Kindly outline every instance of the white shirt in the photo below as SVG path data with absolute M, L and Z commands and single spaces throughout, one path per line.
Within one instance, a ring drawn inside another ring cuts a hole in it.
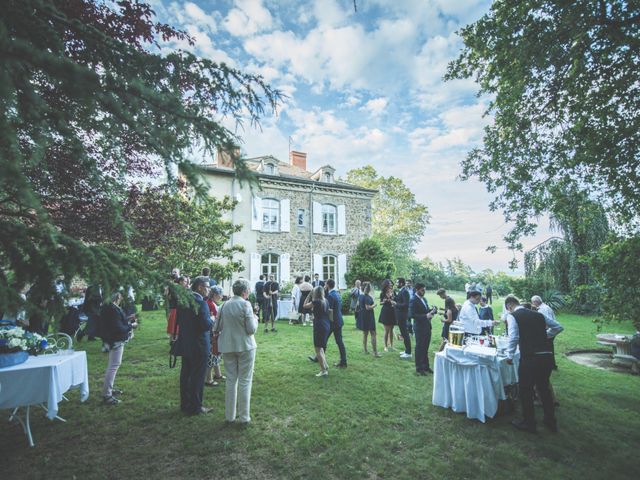
M 298 285 L 294 284 L 292 288 L 291 294 L 293 302 L 292 309 L 293 311 L 297 311 L 298 309 L 299 304 L 301 296 L 301 291 Z
M 507 349 L 507 354 L 508 358 L 512 358 L 519 341 L 519 331 L 517 322 L 511 313 L 507 313 L 507 319 L 509 338 Z M 564 330 L 563 328 L 555 319 L 543 314 L 547 328 L 546 330 L 547 338 L 552 338 Z M 514 309 L 514 311 L 525 307 L 519 306 Z
M 466 300 L 463 305 L 458 316 L 458 320 L 462 323 L 465 333 L 478 335 L 482 332 L 482 327 L 490 327 L 493 325 L 493 321 L 489 320 L 481 320 L 479 317 L 478 312 L 474 304 L 470 300 Z
M 554 321 L 556 321 L 556 318 L 552 308 L 546 304 L 542 303 L 538 306 L 537 311 L 540 313 Z

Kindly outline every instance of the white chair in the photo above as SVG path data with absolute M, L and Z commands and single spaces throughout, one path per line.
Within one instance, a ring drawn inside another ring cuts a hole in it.
M 54 354 L 58 353 L 62 351 L 69 351 L 73 350 L 73 339 L 67 334 L 60 332 L 56 333 L 53 333 L 46 336 L 47 346 L 43 353 L 46 354 Z

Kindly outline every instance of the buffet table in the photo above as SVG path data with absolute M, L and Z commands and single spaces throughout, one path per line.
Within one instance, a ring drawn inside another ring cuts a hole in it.
M 477 419 L 484 423 L 487 417 L 494 417 L 498 409 L 499 400 L 506 400 L 505 387 L 518 383 L 518 375 L 519 353 L 515 353 L 513 365 L 508 364 L 505 356 L 498 355 L 495 349 L 473 345 L 464 348 L 448 346 L 441 352 L 436 353 L 434 364 L 434 378 L 432 403 L 437 406 L 451 409 L 456 412 L 466 412 L 468 418 Z
M 41 405 L 45 408 L 48 418 L 52 420 L 56 418 L 62 420 L 58 415 L 58 404 L 63 398 L 63 394 L 71 388 L 75 387 L 80 388 L 81 401 L 86 401 L 89 396 L 89 388 L 86 351 L 32 356 L 24 363 L 0 369 L 0 409 L 14 409 L 9 419 L 16 420 L 21 423 L 30 445 L 34 446 L 30 425 L 30 405 Z M 25 407 L 24 420 L 19 414 L 19 409 Z

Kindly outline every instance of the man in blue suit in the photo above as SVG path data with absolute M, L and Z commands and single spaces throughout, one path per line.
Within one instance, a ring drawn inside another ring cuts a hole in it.
M 431 320 L 435 313 L 429 306 L 424 296 L 426 290 L 425 285 L 418 282 L 415 286 L 415 295 L 411 298 L 409 310 L 409 314 L 414 320 L 415 324 L 414 328 L 415 336 L 415 363 L 417 375 L 425 376 L 429 373 L 433 373 L 429 366 L 428 350 L 431 339 L 431 329 L 432 331 Z
M 347 363 L 346 350 L 344 344 L 342 334 L 342 329 L 344 324 L 341 310 L 342 308 L 342 300 L 339 291 L 335 289 L 335 279 L 328 279 L 326 283 L 328 290 L 327 299 L 329 306 L 333 311 L 333 319 L 329 336 L 333 334 L 340 353 L 340 362 L 333 365 L 338 368 L 347 368 Z
M 177 323 L 179 330 L 177 350 L 182 357 L 180 380 L 181 411 L 189 415 L 196 415 L 206 413 L 211 410 L 202 406 L 205 377 L 208 356 L 211 350 L 210 331 L 213 325 L 210 315 L 209 308 L 204 299 L 207 295 L 208 287 L 205 277 L 200 276 L 195 278 L 192 284 L 192 292 L 195 305 L 178 305 L 177 312 Z

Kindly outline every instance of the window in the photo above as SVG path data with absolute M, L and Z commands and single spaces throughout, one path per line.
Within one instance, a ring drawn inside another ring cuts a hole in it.
M 325 281 L 330 278 L 337 281 L 337 260 L 335 256 L 331 255 L 325 255 L 322 259 L 322 277 Z
M 279 281 L 279 255 L 272 253 L 263 254 L 261 258 L 261 273 L 266 276 L 265 281 L 269 278 L 269 274 L 274 276 L 274 280 Z
M 273 199 L 262 199 L 262 213 L 263 217 L 262 224 L 262 231 L 273 232 L 279 231 L 280 201 Z
M 329 172 L 325 172 L 324 175 L 324 181 L 328 183 L 331 183 L 332 178 L 331 177 L 331 173 Z
M 296 219 L 296 223 L 299 228 L 303 228 L 307 226 L 307 217 L 306 210 L 304 209 L 298 209 L 297 212 Z
M 329 234 L 336 234 L 336 222 L 337 218 L 336 207 L 332 205 L 328 204 L 323 204 L 321 212 L 322 228 L 322 233 Z
M 266 174 L 275 175 L 275 168 L 274 164 L 270 163 L 266 163 L 264 167 L 264 171 Z

